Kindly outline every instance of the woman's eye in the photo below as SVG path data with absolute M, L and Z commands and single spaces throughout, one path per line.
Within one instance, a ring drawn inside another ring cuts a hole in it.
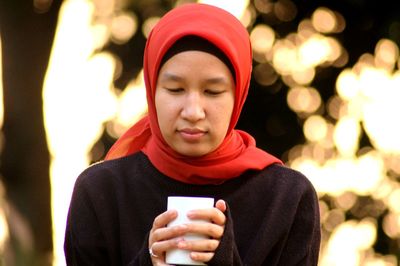
M 182 88 L 166 88 L 167 91 L 171 93 L 179 93 L 184 91 L 184 89 Z
M 225 91 L 217 90 L 205 90 L 205 93 L 209 95 L 215 96 L 223 93 Z

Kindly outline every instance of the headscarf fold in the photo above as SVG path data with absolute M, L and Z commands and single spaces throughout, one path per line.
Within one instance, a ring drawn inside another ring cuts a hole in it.
M 245 27 L 231 14 L 220 8 L 204 4 L 185 4 L 170 11 L 164 15 L 151 32 L 147 41 L 144 54 L 144 76 L 147 96 L 148 114 L 124 133 L 111 148 L 106 156 L 106 160 L 122 157 L 139 151 L 143 151 L 155 167 L 162 173 L 172 178 L 186 183 L 197 184 L 220 184 L 229 179 L 237 177 L 248 170 L 260 170 L 273 163 L 282 163 L 279 159 L 256 147 L 255 139 L 246 132 L 234 129 L 238 121 L 240 113 L 248 93 L 250 82 L 252 66 L 252 54 L 249 36 Z M 235 101 L 231 119 L 227 134 L 220 146 L 209 154 L 199 157 L 190 157 L 182 155 L 173 150 L 165 141 L 162 136 L 159 128 L 155 106 L 155 93 L 159 68 L 164 56 L 174 43 L 185 36 L 196 36 L 207 40 L 223 52 L 230 61 L 235 71 Z

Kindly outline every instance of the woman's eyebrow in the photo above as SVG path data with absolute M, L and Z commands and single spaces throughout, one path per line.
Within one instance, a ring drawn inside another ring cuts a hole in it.
M 214 77 L 208 78 L 204 81 L 206 81 L 206 83 L 213 84 L 228 84 L 229 82 L 227 77 L 223 76 L 217 76 L 219 77 Z
M 223 76 L 216 76 L 214 77 L 210 77 L 205 79 L 204 82 L 208 84 L 229 84 L 229 80 L 227 77 Z M 184 78 L 178 75 L 174 74 L 170 72 L 163 72 L 160 77 L 162 81 L 175 81 L 179 82 L 180 81 L 184 81 Z
M 167 80 L 176 81 L 181 81 L 184 79 L 178 75 L 172 73 L 166 72 L 165 72 L 161 75 L 161 79 L 164 81 L 169 81 Z

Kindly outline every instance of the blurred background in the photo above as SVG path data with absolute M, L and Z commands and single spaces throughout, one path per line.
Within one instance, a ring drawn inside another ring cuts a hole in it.
M 283 159 L 286 164 L 304 173 L 316 187 L 320 201 L 322 240 L 319 266 L 397 266 L 400 260 L 400 107 L 400 3 L 395 1 L 344 0 L 338 1 L 292 0 L 210 0 L 202 2 L 223 7 L 240 19 L 250 33 L 254 56 L 254 70 L 250 93 L 237 128 L 243 129 L 255 136 L 258 146 Z M 146 112 L 145 92 L 142 71 L 143 50 L 149 31 L 162 15 L 175 6 L 193 1 L 149 0 L 0 0 L 0 265 L 65 265 L 62 247 L 67 211 L 75 179 L 89 164 L 99 161 L 117 138 Z

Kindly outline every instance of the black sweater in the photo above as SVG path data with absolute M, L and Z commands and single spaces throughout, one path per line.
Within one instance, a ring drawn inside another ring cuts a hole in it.
M 123 158 L 99 163 L 88 168 L 77 179 L 72 198 L 68 217 L 65 240 L 65 252 L 67 265 L 152 265 L 148 250 L 148 235 L 155 217 L 166 210 L 168 196 L 206 196 L 226 200 L 228 207 L 226 213 L 227 219 L 224 234 L 213 258 L 207 265 L 248 265 L 252 266 L 263 265 L 317 265 L 320 241 L 320 229 L 318 200 L 313 186 L 301 173 L 280 165 L 272 165 L 261 171 L 249 171 L 239 177 L 218 185 L 191 185 L 176 181 L 160 173 L 142 152 L 140 152 Z

